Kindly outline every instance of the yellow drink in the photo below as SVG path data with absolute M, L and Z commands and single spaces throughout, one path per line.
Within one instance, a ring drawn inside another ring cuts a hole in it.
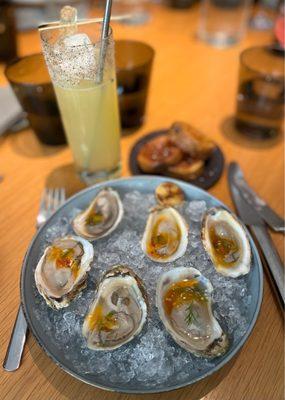
M 115 79 L 108 79 L 99 84 L 89 80 L 82 80 L 79 85 L 68 87 L 62 87 L 54 84 L 56 94 L 66 135 L 72 150 L 77 170 L 87 175 L 97 174 L 99 179 L 102 173 L 102 179 L 113 174 L 119 173 L 120 169 L 120 127 L 117 96 Z
M 46 25 L 40 29 L 43 51 L 48 68 L 54 87 L 67 139 L 72 151 L 76 168 L 82 180 L 88 184 L 120 176 L 120 128 L 114 56 L 114 44 L 111 28 L 107 36 L 102 38 L 102 24 L 91 21 L 76 23 L 76 9 L 62 9 L 63 23 Z

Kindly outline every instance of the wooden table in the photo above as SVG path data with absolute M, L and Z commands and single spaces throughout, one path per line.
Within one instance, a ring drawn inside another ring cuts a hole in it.
M 241 50 L 252 45 L 267 43 L 273 39 L 269 33 L 251 32 L 241 44 L 225 50 L 214 49 L 194 38 L 198 11 L 195 7 L 185 11 L 176 11 L 153 5 L 151 22 L 138 27 L 114 25 L 115 38 L 132 38 L 148 42 L 156 51 L 145 125 L 136 134 L 122 139 L 123 176 L 129 175 L 128 156 L 131 147 L 140 136 L 152 130 L 167 127 L 175 120 L 188 121 L 212 137 L 223 149 L 227 161 L 238 160 L 253 188 L 265 198 L 278 213 L 283 214 L 283 141 L 260 146 L 242 141 L 232 132 L 231 118 L 234 112 L 238 69 L 238 58 Z M 102 400 L 161 399 L 193 400 L 203 398 L 207 400 L 283 400 L 283 346 L 283 321 L 269 286 L 265 277 L 264 297 L 260 315 L 251 336 L 234 361 L 213 377 L 195 385 L 166 394 L 143 396 L 120 395 L 95 389 L 77 381 L 59 369 L 45 354 L 30 335 L 27 342 L 21 367 L 17 372 L 9 373 L 1 370 L 1 382 L 0 399 L 23 400 L 95 399 Z M 19 277 L 22 259 L 35 230 L 35 223 L 40 195 L 45 184 L 63 185 L 70 176 L 72 157 L 68 148 L 51 148 L 40 145 L 30 129 L 16 134 L 9 135 L 0 139 L 0 174 L 5 176 L 0 185 L 1 212 L 0 217 L 1 251 L 1 310 L 1 360 L 3 360 L 19 302 Z M 19 52 L 23 55 L 39 51 L 40 45 L 37 32 L 19 34 Z M 225 171 L 221 179 L 210 192 L 232 208 Z M 274 234 L 273 239 L 281 254 L 283 237 Z M 5 84 L 4 75 L 0 75 L 0 84 Z

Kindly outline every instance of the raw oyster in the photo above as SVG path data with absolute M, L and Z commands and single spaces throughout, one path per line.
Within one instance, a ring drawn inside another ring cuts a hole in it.
M 87 345 L 90 349 L 99 350 L 110 350 L 115 349 L 130 341 L 141 332 L 147 317 L 147 301 L 146 292 L 141 281 L 138 277 L 130 268 L 123 266 L 115 266 L 104 275 L 98 289 L 95 298 L 85 319 L 82 330 L 83 335 L 87 340 Z
M 87 274 L 91 267 L 90 265 L 93 259 L 94 253 L 93 246 L 87 241 L 79 237 L 73 236 L 62 237 L 55 239 L 53 243 L 45 249 L 44 253 L 37 265 L 34 276 L 36 285 L 39 292 L 44 298 L 47 304 L 53 308 L 58 309 L 68 306 L 70 302 L 86 285 Z
M 157 207 L 152 209 L 148 218 L 144 233 L 142 240 L 142 249 L 149 258 L 154 261 L 164 263 L 173 261 L 184 255 L 188 242 L 188 227 L 185 221 L 178 211 L 171 207 Z
M 197 356 L 201 356 L 211 358 L 224 354 L 228 346 L 228 341 L 227 337 L 223 332 L 218 322 L 213 315 L 212 308 L 211 295 L 213 288 L 209 280 L 204 277 L 197 269 L 191 268 L 179 267 L 163 273 L 158 282 L 156 294 L 156 303 L 160 317 L 165 327 L 177 344 Z
M 203 244 L 205 249 L 208 253 L 216 269 L 220 274 L 234 278 L 246 274 L 250 271 L 251 257 L 251 249 L 247 235 L 244 228 L 238 220 L 229 212 L 222 208 L 210 208 L 205 214 L 202 224 L 202 231 L 201 235 Z
M 117 192 L 110 188 L 102 189 L 96 196 L 87 209 L 75 217 L 73 221 L 73 230 L 79 235 L 91 241 L 101 238 L 109 234 L 117 227 L 121 220 L 123 215 L 123 205 Z
M 157 201 L 160 205 L 169 206 L 175 206 L 180 204 L 184 202 L 185 197 L 184 193 L 180 187 L 174 183 L 170 182 L 163 182 L 157 186 L 155 192 L 155 196 Z

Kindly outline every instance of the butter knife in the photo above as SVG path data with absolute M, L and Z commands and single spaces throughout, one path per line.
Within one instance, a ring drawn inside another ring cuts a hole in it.
M 237 175 L 239 177 L 239 166 L 235 163 L 230 163 L 228 171 L 228 180 L 232 198 L 240 218 L 251 230 L 259 244 L 267 263 L 269 273 L 277 295 L 278 296 L 279 304 L 281 304 L 284 310 L 285 299 L 284 290 L 284 268 L 282 262 L 278 253 L 266 228 L 264 221 L 254 208 L 244 199 L 239 189 L 235 184 Z
M 3 364 L 3 368 L 7 371 L 12 372 L 19 368 L 21 360 L 21 356 L 23 351 L 26 340 L 26 337 L 28 329 L 26 320 L 21 306 L 19 307 L 17 315 L 14 325 L 12 333 L 6 354 Z
M 234 183 L 238 188 L 242 196 L 257 212 L 264 220 L 274 231 L 279 232 L 285 233 L 285 222 L 271 207 L 267 205 L 265 201 L 258 196 L 251 188 L 247 183 L 244 178 L 242 170 L 236 162 L 232 162 L 235 168 L 235 173 L 233 177 Z

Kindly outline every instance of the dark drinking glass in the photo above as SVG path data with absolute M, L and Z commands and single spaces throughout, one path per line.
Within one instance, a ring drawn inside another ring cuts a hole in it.
M 284 50 L 279 49 L 267 46 L 268 47 L 258 47 L 250 48 L 242 52 L 240 59 L 240 65 L 239 84 L 237 97 L 236 124 L 237 129 L 243 133 L 254 138 L 268 138 L 276 136 L 281 130 L 284 119 Z
M 65 136 L 53 88 L 42 54 L 35 54 L 17 60 L 8 65 L 5 71 L 6 76 L 14 91 L 22 107 L 26 113 L 31 126 L 38 138 L 42 143 L 50 145 L 58 145 L 66 143 Z
M 115 52 L 117 75 L 117 80 L 119 100 L 120 115 L 122 128 L 135 128 L 142 125 L 144 118 L 147 96 L 151 72 L 152 64 L 154 56 L 154 50 L 148 45 L 142 42 L 126 40 L 121 40 L 115 42 Z
M 0 0 L 0 60 L 5 62 L 10 61 L 17 56 L 16 31 L 14 13 L 14 9 L 8 0 L 4 1 Z

